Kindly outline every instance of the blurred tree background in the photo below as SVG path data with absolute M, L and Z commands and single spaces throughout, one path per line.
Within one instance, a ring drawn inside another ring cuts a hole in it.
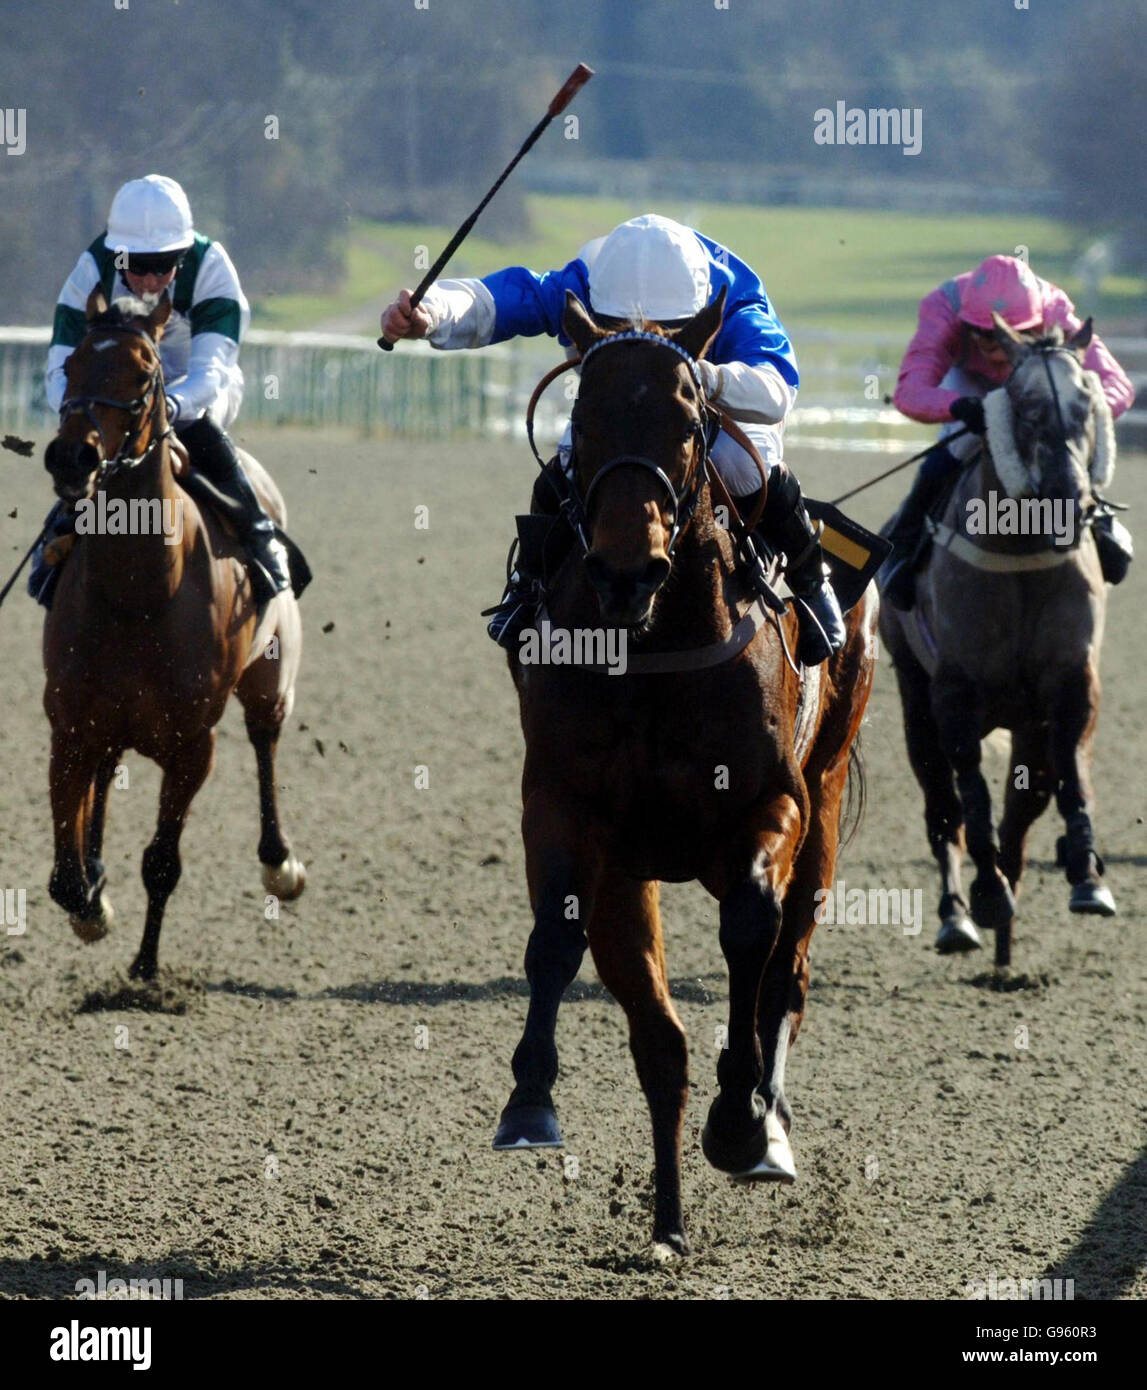
M 530 161 L 530 176 L 635 161 L 683 180 L 714 167 L 765 177 L 802 176 L 830 181 L 845 203 L 850 180 L 879 178 L 890 208 L 916 180 L 945 189 L 938 211 L 973 212 L 986 186 L 1045 206 L 1050 195 L 1088 232 L 1107 234 L 1123 263 L 1141 269 L 1147 258 L 1142 222 L 1147 100 L 1141 69 L 1147 0 L 1081 5 L 1062 0 L 966 0 L 945 4 L 826 0 L 715 0 L 418 0 L 160 0 L 4 0 L 0 9 L 0 107 L 26 110 L 27 150 L 19 157 L 0 153 L 0 319 L 46 322 L 62 278 L 102 225 L 118 183 L 146 172 L 167 172 L 187 187 L 199 226 L 227 243 L 252 295 L 338 285 L 352 218 L 448 225 L 459 222 L 539 116 L 559 83 L 580 58 L 599 72 L 578 101 L 579 139 L 552 132 Z M 812 142 L 813 112 L 841 99 L 851 106 L 922 107 L 924 150 L 912 159 L 896 148 L 822 147 Z M 485 236 L 510 239 L 525 230 L 524 180 L 516 177 L 482 217 Z M 268 117 L 276 117 L 278 139 L 266 139 Z

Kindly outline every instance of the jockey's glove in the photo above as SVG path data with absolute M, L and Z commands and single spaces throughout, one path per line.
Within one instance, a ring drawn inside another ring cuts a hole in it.
M 972 432 L 980 436 L 985 436 L 986 428 L 983 401 L 977 397 L 968 396 L 957 399 L 951 406 L 949 412 L 952 419 L 962 422 Z
M 178 399 L 170 395 L 165 396 L 166 406 L 166 412 L 168 423 L 173 424 L 178 420 L 180 412 L 180 403 Z

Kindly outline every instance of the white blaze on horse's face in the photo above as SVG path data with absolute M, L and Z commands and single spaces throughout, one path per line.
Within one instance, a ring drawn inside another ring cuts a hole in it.
M 1091 387 L 1078 355 L 1069 350 L 1042 351 L 1033 346 L 1015 367 L 1006 387 L 1011 406 L 1016 447 L 1037 481 L 1040 495 L 1060 497 L 1077 505 L 1089 495 L 1089 466 L 1094 452 L 1096 436 L 1095 410 Z

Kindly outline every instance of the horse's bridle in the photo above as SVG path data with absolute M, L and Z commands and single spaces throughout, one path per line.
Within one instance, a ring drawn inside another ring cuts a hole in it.
M 163 367 L 157 343 L 144 329 L 128 324 L 95 324 L 90 330 L 88 336 L 96 332 L 114 332 L 134 334 L 143 340 L 151 350 L 155 358 L 146 388 L 138 397 L 126 400 L 93 395 L 78 395 L 65 398 L 60 405 L 60 427 L 71 415 L 82 413 L 94 426 L 100 438 L 101 456 L 95 475 L 97 485 L 120 472 L 141 466 L 172 431 L 170 424 L 161 432 L 153 432 L 146 448 L 139 455 L 132 452 L 147 427 L 153 427 L 158 417 L 162 400 Z M 108 457 L 107 444 L 101 424 L 93 410 L 94 405 L 126 412 L 132 422 L 114 456 Z
M 1051 391 L 1059 433 L 1058 447 L 1063 454 L 1067 453 L 1068 434 L 1062 411 L 1062 407 L 1050 363 L 1051 358 L 1058 355 L 1068 355 L 1075 361 L 1075 352 L 1065 345 L 1057 345 L 1049 343 L 1036 346 L 1033 350 L 1038 353 L 1042 361 Z M 1020 459 L 1034 495 L 1039 495 L 1039 488 L 1036 484 L 1026 459 Z
M 688 366 L 698 391 L 702 412 L 693 429 L 700 442 L 687 483 L 679 491 L 663 468 L 647 455 L 623 454 L 611 458 L 597 470 L 583 496 L 579 491 L 575 469 L 571 469 L 560 504 L 561 510 L 586 555 L 590 550 L 588 521 L 595 494 L 604 479 L 623 467 L 635 467 L 653 473 L 670 498 L 672 517 L 670 538 L 666 546 L 666 556 L 671 558 L 674 548 L 696 511 L 702 487 L 707 477 L 710 448 L 720 427 L 720 416 L 707 401 L 697 361 L 676 342 L 659 334 L 638 330 L 629 330 L 598 339 L 579 359 L 582 368 L 601 349 L 616 343 L 645 342 L 674 351 Z M 535 402 L 542 388 L 555 376 L 575 363 L 563 364 L 544 378 L 535 394 Z M 570 417 L 574 435 L 579 431 L 577 401 Z M 532 407 L 527 422 L 529 438 L 536 457 L 542 462 L 532 439 Z

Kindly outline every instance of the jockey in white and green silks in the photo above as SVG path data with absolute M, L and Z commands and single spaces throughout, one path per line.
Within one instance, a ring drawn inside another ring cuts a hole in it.
M 285 552 L 249 481 L 226 429 L 238 415 L 243 395 L 243 375 L 238 362 L 241 342 L 251 315 L 235 269 L 223 245 L 195 230 L 185 190 L 174 180 L 155 174 L 123 184 L 113 199 L 106 228 L 81 255 L 58 297 L 46 371 L 46 392 L 49 405 L 59 411 L 66 389 L 65 362 L 88 331 L 85 309 L 91 292 L 99 287 L 109 303 L 129 295 L 151 305 L 162 293 L 170 296 L 173 308 L 158 347 L 163 367 L 168 420 L 187 449 L 193 467 L 242 506 L 239 535 L 273 592 L 287 588 L 289 581 Z M 58 569 L 43 564 L 42 545 L 35 558 L 28 592 L 49 607 Z M 63 502 L 49 514 L 48 539 L 72 529 L 73 518 Z

